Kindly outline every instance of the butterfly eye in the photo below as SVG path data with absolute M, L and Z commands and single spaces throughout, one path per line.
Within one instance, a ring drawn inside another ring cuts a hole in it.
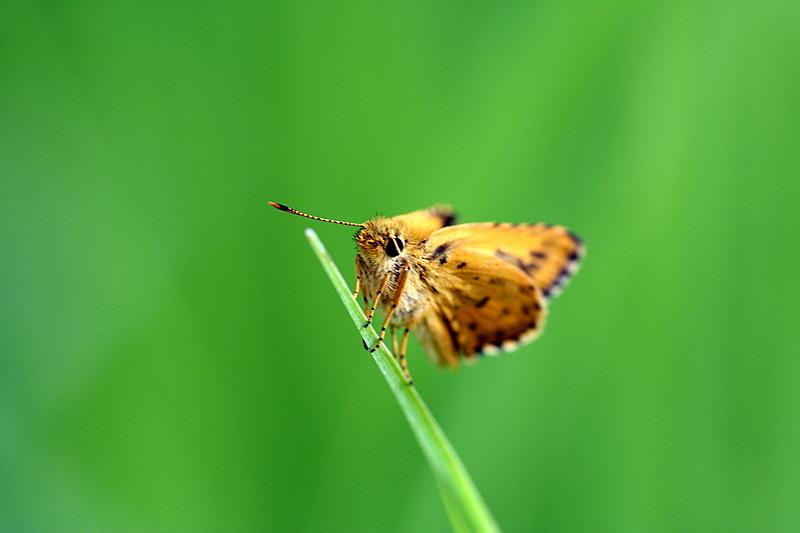
M 404 247 L 404 244 L 402 239 L 398 237 L 393 237 L 388 240 L 385 249 L 386 254 L 390 257 L 397 257 L 402 251 Z

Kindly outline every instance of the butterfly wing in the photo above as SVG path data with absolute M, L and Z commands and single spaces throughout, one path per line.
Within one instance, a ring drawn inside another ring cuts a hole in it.
M 460 225 L 444 228 L 433 233 L 426 244 L 426 258 L 430 263 L 430 286 L 439 293 L 432 296 L 433 307 L 417 327 L 417 333 L 423 345 L 435 361 L 443 365 L 457 366 L 458 353 L 469 359 L 479 354 L 513 350 L 520 344 L 534 339 L 544 328 L 548 296 L 554 296 L 576 270 L 584 250 L 580 239 L 563 227 L 540 224 L 522 226 L 490 223 Z
M 585 250 L 582 240 L 564 227 L 545 224 L 519 224 L 477 223 L 453 226 L 436 231 L 429 240 L 428 245 L 433 251 L 442 246 L 455 249 L 467 249 L 485 256 L 492 256 L 512 264 L 530 276 L 545 298 L 552 298 L 558 294 L 578 269 Z
M 453 210 L 446 206 L 435 206 L 430 208 L 416 211 L 394 217 L 391 220 L 399 222 L 411 230 L 416 238 L 424 239 L 437 230 L 452 225 L 455 221 L 455 214 Z
M 531 340 L 542 330 L 546 314 L 546 303 L 541 293 L 527 274 L 509 262 L 468 249 L 456 247 L 448 252 L 445 264 L 430 273 L 434 277 L 431 284 L 438 292 L 432 300 L 432 309 L 425 316 L 416 332 L 427 352 L 441 365 L 457 366 L 458 353 L 469 359 L 481 353 L 493 354 L 501 350 L 510 351 L 520 344 Z

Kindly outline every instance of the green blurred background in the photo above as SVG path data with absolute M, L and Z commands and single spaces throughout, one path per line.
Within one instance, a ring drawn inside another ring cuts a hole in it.
M 566 224 L 584 237 L 590 250 L 581 272 L 553 307 L 547 332 L 536 344 L 452 373 L 435 369 L 413 342 L 409 361 L 419 389 L 451 438 L 500 524 L 509 531 L 800 531 L 800 351 L 797 346 L 800 239 L 800 5 L 796 2 L 586 2 L 389 4 L 11 2 L 0 12 L 0 531 L 229 530 L 447 530 L 434 480 L 402 416 L 301 233 L 307 222 L 272 211 L 264 201 L 274 199 L 323 216 L 357 220 L 448 202 L 468 221 L 544 221 Z M 349 279 L 354 255 L 350 229 L 318 224 L 316 228 Z

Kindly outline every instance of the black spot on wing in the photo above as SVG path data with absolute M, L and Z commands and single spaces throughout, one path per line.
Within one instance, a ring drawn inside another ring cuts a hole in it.
M 488 297 L 490 296 L 484 296 L 483 298 L 476 303 L 476 307 L 479 308 L 481 308 L 485 306 L 488 302 L 490 298 Z
M 437 215 L 441 218 L 443 227 L 446 227 L 452 225 L 456 222 L 456 214 L 453 212 L 441 212 Z
M 451 340 L 453 346 L 456 351 L 460 351 L 459 346 L 457 335 L 452 323 L 448 317 L 444 314 L 441 314 L 441 319 L 447 330 Z
M 495 257 L 515 266 L 527 274 L 530 275 L 540 267 L 535 263 L 530 263 L 523 261 L 512 254 L 498 248 L 495 252 Z
M 442 227 L 453 225 L 456 221 L 457 216 L 456 213 L 446 208 L 433 208 L 430 212 L 432 215 L 440 219 Z
M 434 251 L 431 256 L 431 259 L 436 259 L 443 255 L 450 247 L 451 243 L 449 242 L 445 242 L 437 247 Z

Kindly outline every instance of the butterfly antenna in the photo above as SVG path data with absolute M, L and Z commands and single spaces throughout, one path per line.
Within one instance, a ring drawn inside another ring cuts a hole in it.
M 296 215 L 314 220 L 342 225 L 360 227 L 365 227 L 364 224 L 331 219 L 310 215 L 299 211 L 280 203 L 269 201 L 269 205 L 279 210 L 291 213 Z

